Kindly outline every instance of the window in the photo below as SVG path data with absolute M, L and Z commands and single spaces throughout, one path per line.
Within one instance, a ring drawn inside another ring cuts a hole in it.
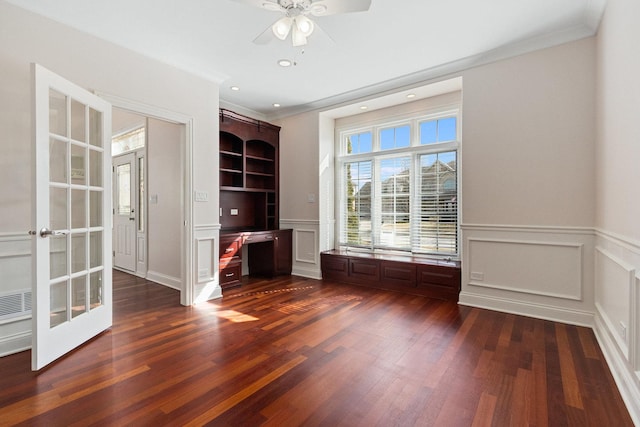
M 453 257 L 458 256 L 458 175 L 457 171 L 459 144 L 458 112 L 454 110 L 435 115 L 411 117 L 400 123 L 377 123 L 366 129 L 343 129 L 340 133 L 340 144 L 337 165 L 339 173 L 337 193 L 340 212 L 338 225 L 340 246 L 372 250 L 388 250 Z
M 145 146 L 145 126 L 117 135 L 112 138 L 112 156 L 114 156 L 141 148 Z

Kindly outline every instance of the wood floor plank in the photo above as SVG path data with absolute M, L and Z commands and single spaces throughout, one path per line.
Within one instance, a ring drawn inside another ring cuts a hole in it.
M 293 276 L 244 280 L 242 287 L 224 291 L 224 298 L 190 307 L 179 306 L 179 292 L 114 270 L 114 327 L 40 372 L 30 372 L 30 351 L 0 358 L 0 426 L 39 426 L 121 426 L 198 425 L 227 426 L 449 426 L 564 425 L 629 426 L 633 425 L 591 329 L 460 306 L 452 302 Z

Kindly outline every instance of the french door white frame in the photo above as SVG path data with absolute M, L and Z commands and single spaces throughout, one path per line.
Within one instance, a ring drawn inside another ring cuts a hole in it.
M 185 160 L 182 166 L 183 172 L 183 225 L 181 233 L 181 282 L 180 301 L 182 305 L 192 305 L 195 301 L 195 285 L 193 271 L 193 252 L 194 242 L 193 219 L 193 132 L 193 118 L 180 113 L 126 99 L 121 97 L 99 92 L 95 92 L 98 96 L 104 99 L 114 107 L 149 117 L 183 125 L 185 130 L 184 141 L 182 148 Z

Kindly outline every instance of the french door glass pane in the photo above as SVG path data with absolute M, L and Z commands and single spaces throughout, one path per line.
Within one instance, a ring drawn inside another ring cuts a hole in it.
M 103 147 L 102 134 L 102 113 L 91 108 L 89 110 L 89 141 L 90 145 L 101 148 Z
M 67 219 L 68 221 L 67 200 L 68 189 L 64 188 L 52 187 L 50 189 L 50 228 L 53 230 L 63 230 L 68 229 Z
M 75 145 L 71 145 L 71 183 L 77 185 L 86 185 L 87 180 L 86 175 L 85 159 L 86 155 L 86 148 L 81 146 Z
M 96 231 L 90 233 L 90 252 L 90 268 L 94 268 L 102 265 L 102 231 Z
M 72 273 L 80 272 L 87 269 L 86 256 L 86 233 L 81 233 L 72 235 L 71 243 L 72 243 L 71 259 L 72 261 Z
M 50 182 L 67 183 L 67 151 L 68 143 L 50 137 L 50 147 L 49 151 L 50 161 Z
M 60 236 L 50 236 L 50 279 L 55 279 L 64 276 L 68 274 L 67 261 L 68 257 L 67 248 L 67 236 L 64 235 Z
M 102 191 L 90 191 L 89 207 L 90 221 L 90 227 L 98 227 L 103 225 L 102 216 Z
M 75 229 L 80 228 L 86 228 L 87 209 L 86 198 L 86 190 L 81 190 L 75 189 L 71 191 L 71 227 Z
M 90 186 L 99 187 L 103 186 L 102 176 L 103 153 L 95 150 L 90 150 L 90 156 L 89 158 L 90 162 L 89 166 L 90 176 Z
M 61 324 L 67 321 L 68 303 L 67 297 L 68 280 L 50 285 L 50 327 L 52 328 Z
M 49 90 L 49 132 L 61 136 L 68 136 L 67 129 L 67 98 L 65 95 L 53 90 Z
M 85 114 L 86 106 L 83 104 L 73 99 L 71 101 L 71 138 L 77 141 L 86 142 L 86 119 Z
M 86 312 L 87 308 L 86 283 L 87 277 L 83 275 L 83 276 L 72 279 L 72 318 L 74 318 L 81 314 Z
M 102 303 L 103 294 L 102 271 L 98 271 L 90 274 L 90 308 L 93 309 L 103 304 Z

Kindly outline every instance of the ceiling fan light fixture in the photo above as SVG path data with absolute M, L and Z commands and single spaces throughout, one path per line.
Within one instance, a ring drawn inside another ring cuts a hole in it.
M 295 47 L 303 46 L 307 44 L 307 37 L 302 33 L 298 30 L 297 26 L 294 25 L 292 29 L 292 45 Z
M 291 30 L 292 26 L 292 18 L 285 16 L 274 23 L 272 27 L 273 32 L 276 37 L 281 40 L 285 40 Z
M 294 18 L 296 27 L 301 34 L 305 37 L 310 36 L 314 30 L 314 24 L 312 20 L 307 17 L 303 15 L 299 15 Z

